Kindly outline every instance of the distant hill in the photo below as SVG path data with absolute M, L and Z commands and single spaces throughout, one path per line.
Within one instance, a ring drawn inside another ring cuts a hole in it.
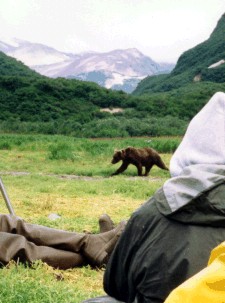
M 69 78 L 74 78 L 86 81 L 93 81 L 104 87 L 127 92 L 132 92 L 140 81 L 147 76 L 157 74 L 170 72 L 173 68 L 175 64 L 159 63 L 153 61 L 150 57 L 146 56 L 136 49 L 115 50 L 105 53 L 92 52 L 79 54 L 64 53 L 42 44 L 34 43 L 14 38 L 14 39 L 4 41 L 0 41 L 0 50 L 8 55 L 18 59 L 34 70 L 43 75 L 54 78 L 60 77 Z
M 208 40 L 183 53 L 180 57 L 174 69 L 169 74 L 160 75 L 146 78 L 139 83 L 133 94 L 138 95 L 148 94 L 154 92 L 166 92 L 183 87 L 188 84 L 192 83 L 210 81 L 210 82 L 221 83 L 225 82 L 225 15 L 224 13 L 218 22 L 216 27 L 210 36 Z

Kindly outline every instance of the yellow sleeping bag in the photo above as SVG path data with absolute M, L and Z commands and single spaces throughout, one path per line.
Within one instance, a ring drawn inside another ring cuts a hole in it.
M 202 303 L 225 303 L 225 241 L 218 246 L 212 250 L 208 264 L 208 266 L 198 273 L 183 283 L 172 291 L 164 303 Z

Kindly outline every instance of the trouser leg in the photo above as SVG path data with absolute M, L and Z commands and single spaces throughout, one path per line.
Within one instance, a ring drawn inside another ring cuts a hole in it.
M 12 234 L 4 232 L 0 232 L 0 261 L 3 265 L 7 264 L 11 260 L 31 263 L 37 260 L 41 260 L 52 266 L 56 268 L 65 269 L 72 268 L 76 266 L 81 266 L 85 264 L 83 257 L 79 254 L 74 253 L 69 251 L 59 250 L 51 247 L 43 246 L 39 246 L 29 241 L 22 235 Z
M 39 225 L 32 224 L 26 223 L 21 219 L 17 217 L 9 215 L 0 215 L 0 231 L 24 236 L 28 241 L 33 243 L 38 246 L 45 246 L 57 249 L 57 250 L 62 250 L 80 254 L 92 265 L 96 266 L 100 266 L 106 263 L 123 229 L 125 224 L 124 222 L 114 229 L 110 231 L 100 234 L 96 235 L 92 235 L 83 233 L 78 233 L 65 231 L 46 227 Z
M 8 215 L 0 215 L 0 231 L 10 233 L 16 234 L 24 236 L 27 240 L 36 244 L 37 245 L 53 247 L 55 248 L 79 253 L 83 244 L 83 242 L 87 236 L 86 234 L 82 233 L 78 233 L 60 230 L 58 229 L 50 228 L 40 225 L 31 224 L 26 222 L 20 218 L 14 216 Z

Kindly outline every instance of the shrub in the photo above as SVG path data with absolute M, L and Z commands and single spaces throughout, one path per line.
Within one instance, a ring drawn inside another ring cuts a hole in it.
M 12 148 L 11 144 L 9 142 L 3 141 L 4 142 L 0 142 L 0 150 L 11 150 Z
M 74 161 L 75 157 L 74 152 L 73 154 L 73 149 L 71 145 L 64 143 L 57 143 L 59 144 L 51 145 L 49 148 L 49 159 L 54 160 L 69 160 Z

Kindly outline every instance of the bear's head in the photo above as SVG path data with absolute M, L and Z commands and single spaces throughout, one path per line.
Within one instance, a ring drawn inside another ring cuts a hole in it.
M 114 164 L 118 163 L 120 160 L 124 160 L 125 158 L 125 150 L 115 150 L 114 153 L 111 163 Z

